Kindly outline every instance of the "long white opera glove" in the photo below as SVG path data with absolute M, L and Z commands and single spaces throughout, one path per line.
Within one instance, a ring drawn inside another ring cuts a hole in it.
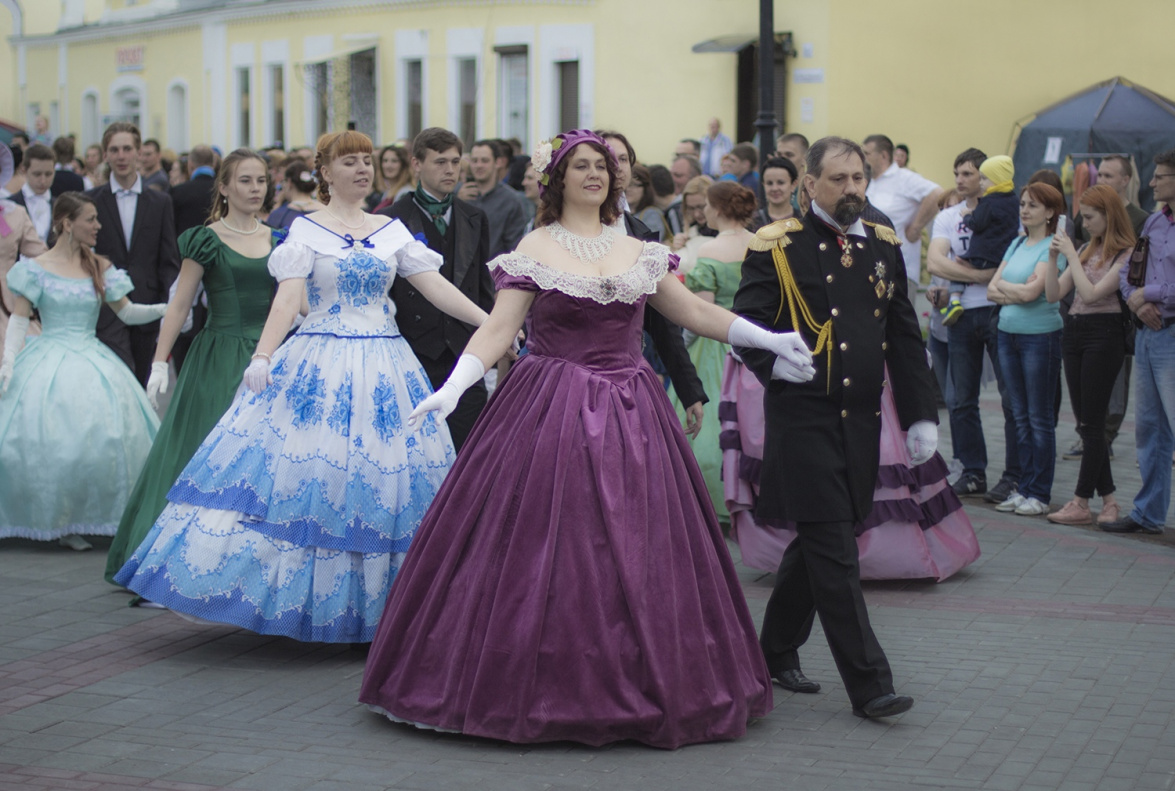
M 930 421 L 922 420 L 911 425 L 907 433 L 907 448 L 910 458 L 911 466 L 917 466 L 929 460 L 937 450 L 938 438 L 938 432 L 936 424 Z
M 169 364 L 165 361 L 161 362 L 157 361 L 152 363 L 151 370 L 147 384 L 146 391 L 149 402 L 154 409 L 158 409 L 158 395 L 167 393 L 169 382 Z
M 0 397 L 4 394 L 13 375 L 15 360 L 16 356 L 23 347 L 30 321 L 28 317 L 16 316 L 11 316 L 7 327 L 3 352 L 0 358 Z
M 431 411 L 438 411 L 438 419 L 443 419 L 453 412 L 462 394 L 470 387 L 485 376 L 485 367 L 479 358 L 472 354 L 466 353 L 459 358 L 446 382 L 433 394 L 420 403 L 408 416 L 407 422 L 409 429 L 415 429 L 425 414 Z
M 739 316 L 731 325 L 728 334 L 728 342 L 735 347 L 748 347 L 762 349 L 774 353 L 777 359 L 773 366 L 773 377 L 795 383 L 803 383 L 811 380 L 816 375 L 811 353 L 798 332 L 777 333 L 766 330 Z
M 167 311 L 167 303 L 148 304 L 129 303 L 115 314 L 127 325 L 143 325 L 161 319 Z
M 272 378 L 269 371 L 270 367 L 270 360 L 264 356 L 254 356 L 243 375 L 243 382 L 248 389 L 255 393 L 260 393 L 272 384 Z

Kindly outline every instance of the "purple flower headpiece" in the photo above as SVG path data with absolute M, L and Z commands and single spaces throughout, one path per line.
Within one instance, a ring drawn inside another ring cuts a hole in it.
M 615 161 L 615 154 L 605 140 L 590 130 L 576 129 L 559 134 L 549 140 L 540 141 L 532 154 L 532 165 L 538 174 L 540 193 L 548 186 L 550 174 L 561 159 L 581 143 L 593 142 L 602 146 Z

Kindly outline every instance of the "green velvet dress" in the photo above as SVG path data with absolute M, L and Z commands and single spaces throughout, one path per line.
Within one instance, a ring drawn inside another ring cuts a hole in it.
M 722 451 L 720 444 L 719 394 L 721 390 L 726 355 L 731 348 L 729 344 L 703 337 L 696 337 L 687 349 L 710 400 L 704 406 L 704 417 L 701 430 L 691 445 L 709 491 L 712 503 L 720 521 L 729 522 L 729 513 L 726 507 L 722 477 Z M 741 280 L 741 261 L 723 262 L 702 256 L 685 277 L 685 285 L 693 292 L 712 292 L 717 305 L 730 309 Z M 674 392 L 671 399 L 679 416 L 684 419 L 685 409 Z
M 181 258 L 191 258 L 204 266 L 203 284 L 208 304 L 208 321 L 193 341 L 175 387 L 171 402 L 121 519 L 107 558 L 105 577 L 110 582 L 145 537 L 167 504 L 167 494 L 197 449 L 231 403 L 258 342 L 273 299 L 276 284 L 267 267 L 268 258 L 247 258 L 230 249 L 209 227 L 201 226 L 187 230 L 178 239 Z

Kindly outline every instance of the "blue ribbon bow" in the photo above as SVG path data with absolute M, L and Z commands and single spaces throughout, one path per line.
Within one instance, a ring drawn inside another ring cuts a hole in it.
M 351 234 L 347 234 L 342 237 L 346 242 L 343 246 L 346 248 L 352 248 L 359 244 L 368 249 L 372 249 L 376 246 L 366 238 L 360 239 L 355 239 Z

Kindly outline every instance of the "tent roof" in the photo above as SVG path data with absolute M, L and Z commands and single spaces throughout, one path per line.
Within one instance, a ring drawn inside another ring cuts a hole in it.
M 1129 131 L 1133 132 L 1168 131 L 1175 122 L 1175 102 L 1121 77 L 1115 77 L 1072 95 L 1018 122 L 1020 128 L 1032 126 L 1061 130 L 1086 131 Z

